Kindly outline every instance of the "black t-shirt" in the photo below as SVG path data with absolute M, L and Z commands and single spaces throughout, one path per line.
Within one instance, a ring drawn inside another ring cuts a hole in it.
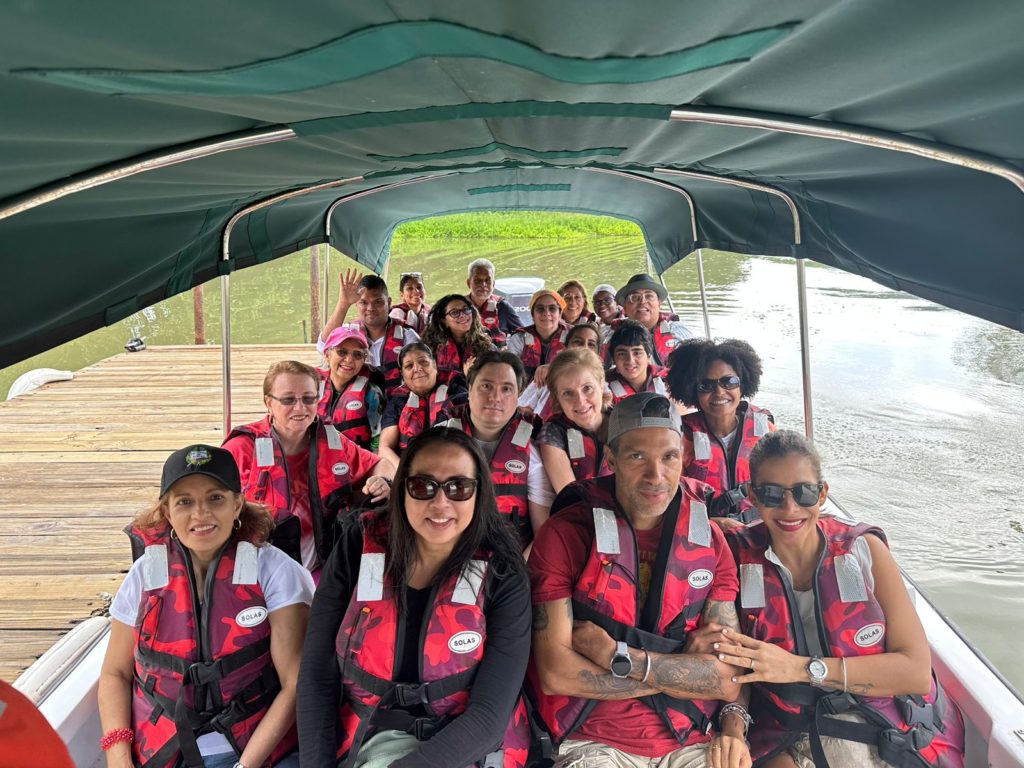
M 500 579 L 491 567 L 486 577 L 490 593 L 484 608 L 487 622 L 486 650 L 475 677 L 466 710 L 430 740 L 422 742 L 413 753 L 391 764 L 393 768 L 461 768 L 481 758 L 500 742 L 512 714 L 519 685 L 525 675 L 531 640 L 530 588 L 525 569 Z M 341 692 L 340 673 L 334 644 L 357 579 L 362 550 L 362 531 L 354 518 L 347 518 L 337 546 L 325 564 L 313 603 L 304 647 L 297 694 L 297 715 L 302 765 L 334 765 L 338 741 L 338 704 Z M 422 597 L 421 620 L 406 620 L 405 647 L 412 646 L 412 659 L 403 651 L 396 660 L 399 680 L 415 680 L 418 674 L 418 645 L 423 613 L 431 608 Z M 409 611 L 417 597 L 415 593 L 428 590 L 406 590 Z M 417 674 L 406 674 L 411 663 Z

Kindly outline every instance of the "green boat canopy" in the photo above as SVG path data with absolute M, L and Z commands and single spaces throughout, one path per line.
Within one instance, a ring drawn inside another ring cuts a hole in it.
M 372 270 L 382 271 L 396 225 L 449 212 L 517 209 L 591 212 L 630 219 L 642 227 L 653 266 L 660 274 L 699 247 L 813 259 L 1018 330 L 1024 330 L 1024 4 L 995 0 L 910 2 L 798 0 L 713 2 L 588 0 L 492 2 L 241 2 L 165 4 L 57 0 L 6 5 L 0 29 L 0 259 L 8 291 L 0 319 L 0 365 L 11 364 L 220 275 L 326 242 Z M 224 259 L 225 228 L 237 213 L 263 200 L 267 205 L 236 220 Z

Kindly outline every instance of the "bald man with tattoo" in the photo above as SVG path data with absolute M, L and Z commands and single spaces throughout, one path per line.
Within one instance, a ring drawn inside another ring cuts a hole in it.
M 734 603 L 738 588 L 735 562 L 718 527 L 708 524 L 706 485 L 680 476 L 682 457 L 680 416 L 671 402 L 661 394 L 641 393 L 622 401 L 610 414 L 606 455 L 615 475 L 568 485 L 555 501 L 551 518 L 538 532 L 529 561 L 533 595 L 533 652 L 527 684 L 541 729 L 549 735 L 555 768 L 603 764 L 617 768 L 746 768 L 752 764 L 744 737 L 748 721 L 735 681 L 736 669 L 718 660 L 706 642 L 690 642 L 707 634 L 706 626 L 739 628 Z M 728 703 L 719 723 L 718 709 Z

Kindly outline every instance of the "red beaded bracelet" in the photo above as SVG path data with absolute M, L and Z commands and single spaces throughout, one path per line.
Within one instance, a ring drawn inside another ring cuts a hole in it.
M 100 746 L 103 751 L 107 751 L 116 744 L 122 742 L 132 743 L 134 739 L 134 733 L 132 729 L 127 727 L 112 729 L 100 738 Z

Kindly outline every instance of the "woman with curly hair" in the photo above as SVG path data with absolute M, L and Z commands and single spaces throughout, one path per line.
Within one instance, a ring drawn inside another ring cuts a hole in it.
M 582 283 L 576 280 L 569 280 L 560 287 L 557 292 L 563 299 L 565 303 L 565 308 L 562 315 L 562 321 L 571 326 L 581 323 L 597 321 L 597 317 L 588 307 L 587 293 Z
M 749 343 L 730 339 L 719 343 L 704 339 L 691 339 L 682 342 L 670 355 L 667 383 L 673 399 L 697 410 L 683 416 L 684 474 L 711 484 L 716 494 L 710 513 L 715 521 L 726 531 L 757 519 L 757 511 L 740 485 L 750 480 L 749 457 L 751 452 L 762 436 L 775 429 L 774 418 L 768 410 L 753 405 L 747 400 L 757 393 L 762 372 L 761 360 Z
M 174 452 L 164 464 L 159 499 L 139 515 L 128 530 L 137 558 L 111 604 L 110 638 L 99 681 L 98 701 L 104 736 L 101 742 L 109 768 L 137 765 L 257 765 L 297 766 L 295 719 L 296 686 L 302 647 L 314 585 L 309 571 L 267 542 L 274 520 L 268 509 L 247 501 L 241 492 L 240 473 L 230 452 L 199 443 Z
M 427 326 L 421 341 L 427 344 L 434 354 L 441 380 L 447 382 L 453 374 L 464 374 L 471 365 L 474 358 L 482 353 L 495 348 L 490 336 L 482 325 L 479 314 L 466 297 L 459 294 L 448 294 L 436 302 L 428 318 Z

